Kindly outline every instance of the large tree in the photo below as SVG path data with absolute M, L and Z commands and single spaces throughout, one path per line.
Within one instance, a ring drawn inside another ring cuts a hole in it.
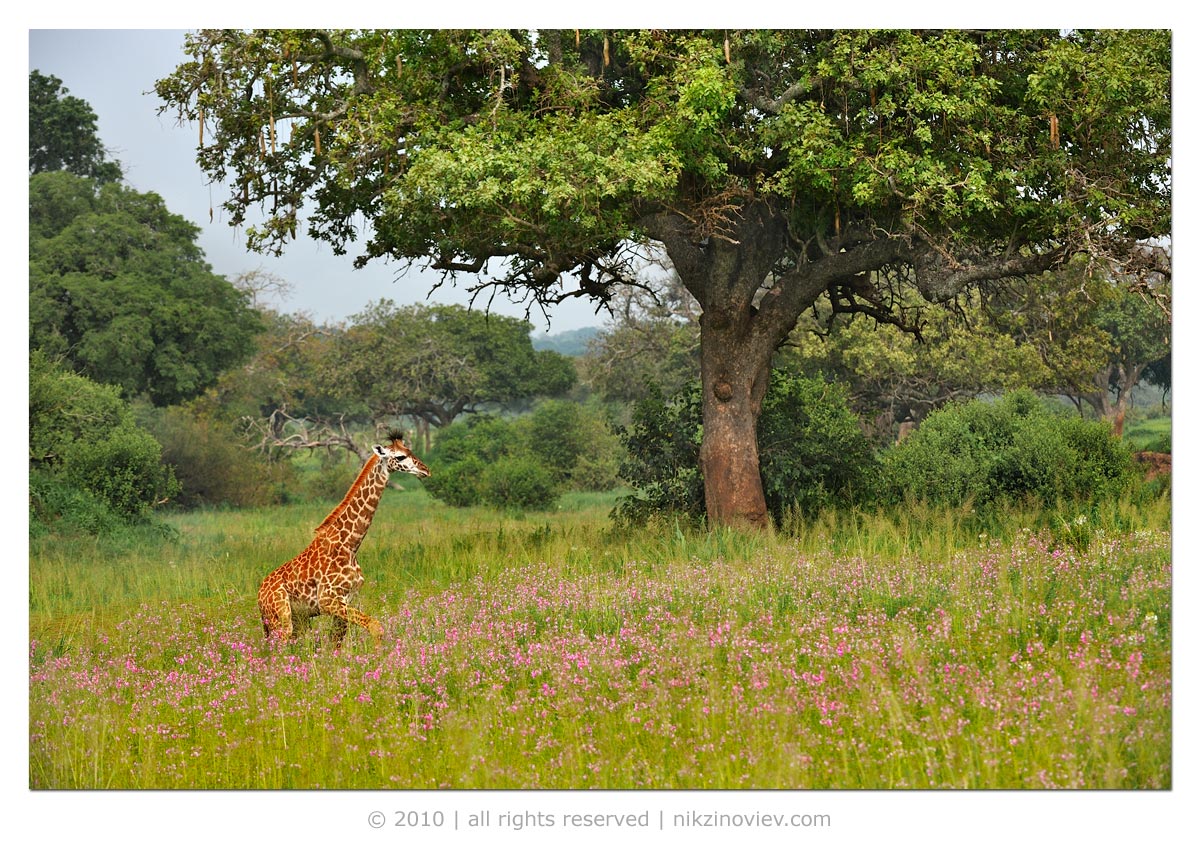
M 106 182 L 119 181 L 122 177 L 121 163 L 108 160 L 98 133 L 97 116 L 86 101 L 69 95 L 61 80 L 33 70 L 29 76 L 29 174 L 60 170 Z
M 579 295 L 606 301 L 616 287 L 635 281 L 645 243 L 661 244 L 700 307 L 704 437 L 701 453 L 708 516 L 715 523 L 766 522 L 755 431 L 775 349 L 819 296 L 887 319 L 892 280 L 907 275 L 928 300 L 944 302 L 969 287 L 1046 270 L 1085 250 L 1136 276 L 1149 254 L 1134 249 L 1137 242 L 1170 232 L 1170 32 L 1161 31 L 253 31 L 205 30 L 186 37 L 189 60 L 156 86 L 168 109 L 202 125 L 198 161 L 213 179 L 228 180 L 230 222 L 243 226 L 251 209 L 262 208 L 265 220 L 247 229 L 251 246 L 274 251 L 294 236 L 304 213 L 310 234 L 343 250 L 365 235 L 359 264 L 377 257 L 423 261 L 447 273 L 469 274 L 473 285 L 522 291 L 536 305 Z
M 167 405 L 194 397 L 215 382 L 220 371 L 245 359 L 252 352 L 254 335 L 261 327 L 258 315 L 247 305 L 247 296 L 211 270 L 196 242 L 199 228 L 167 210 L 160 196 L 59 171 L 36 174 L 30 178 L 29 311 L 30 347 L 62 360 L 72 369 L 96 381 L 117 386 L 129 397 L 145 394 L 155 405 Z
M 501 406 L 568 391 L 576 379 L 571 360 L 553 351 L 534 351 L 530 337 L 531 325 L 524 320 L 447 305 L 397 307 L 392 301 L 382 300 L 353 317 L 345 332 L 338 336 L 321 380 L 330 395 L 340 394 L 366 404 L 375 419 L 414 418 L 427 437 L 429 426 L 444 427 L 464 413 L 473 413 L 489 406 Z

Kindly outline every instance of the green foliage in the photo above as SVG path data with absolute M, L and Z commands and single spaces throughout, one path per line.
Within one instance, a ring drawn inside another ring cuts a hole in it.
M 96 536 L 111 535 L 120 531 L 127 522 L 96 494 L 80 487 L 59 474 L 40 469 L 31 469 L 29 475 L 30 535 L 36 537 L 60 531 L 69 534 L 79 533 Z
M 670 317 L 649 316 L 642 318 L 626 316 L 617 324 L 608 328 L 594 339 L 581 363 L 581 375 L 591 389 L 604 399 L 619 402 L 636 402 L 650 396 L 654 388 L 669 396 L 693 380 L 699 372 L 699 327 L 693 322 L 686 322 Z
M 1112 435 L 1108 424 L 1053 411 L 1029 391 L 1017 391 L 995 402 L 976 401 L 947 407 L 930 415 L 910 437 L 884 456 L 883 496 L 895 502 L 908 498 L 955 505 L 972 504 L 980 506 L 1030 497 L 1049 508 L 1062 501 L 1100 501 L 1124 492 L 1135 480 L 1129 448 Z
M 707 437 L 752 441 L 751 387 L 802 314 L 827 293 L 837 308 L 895 317 L 902 304 L 886 280 L 909 277 L 926 300 L 945 304 L 968 289 L 1042 272 L 1079 253 L 1125 268 L 1144 257 L 1144 244 L 1172 230 L 1171 32 L 1164 30 L 340 30 L 211 30 L 187 35 L 187 61 L 155 86 L 167 109 L 210 126 L 197 155 L 205 173 L 229 186 L 224 206 L 233 225 L 243 226 L 249 210 L 271 209 L 264 224 L 245 228 L 250 247 L 278 252 L 295 236 L 302 215 L 309 233 L 341 251 L 362 242 L 359 265 L 379 258 L 423 262 L 447 274 L 484 274 L 470 288 L 543 305 L 580 295 L 605 303 L 646 269 L 644 245 L 659 245 L 704 311 L 704 373 L 713 374 L 723 356 L 740 356 L 737 432 L 709 428 Z M 721 502 L 722 520 L 760 520 L 761 502 Z M 731 456 L 739 480 L 754 475 L 730 444 L 708 444 L 704 454 Z M 755 485 L 722 491 L 724 480 L 709 480 L 717 499 L 757 501 Z M 285 121 L 288 142 L 265 149 Z M 359 241 L 365 219 L 372 237 Z
M 797 512 L 808 516 L 825 507 L 849 503 L 866 489 L 875 466 L 868 442 L 847 403 L 846 391 L 822 380 L 775 371 L 758 421 L 759 459 L 766 499 L 772 518 L 779 523 Z M 657 513 L 675 513 L 697 519 L 704 515 L 704 490 L 698 462 L 701 436 L 701 394 L 695 383 L 669 399 L 651 397 L 637 405 L 630 426 L 619 431 L 630 458 L 622 468 L 622 476 L 637 489 L 617 509 L 617 516 L 625 521 L 642 522 Z
M 875 472 L 874 457 L 857 418 L 849 408 L 846 389 L 818 378 L 807 378 L 776 370 L 758 423 L 759 457 L 766 501 L 773 517 L 779 521 L 789 508 L 809 517 L 821 509 L 850 503 L 864 496 Z
M 183 507 L 217 506 L 253 507 L 277 504 L 294 481 L 289 462 L 270 462 L 259 452 L 247 449 L 227 423 L 198 414 L 193 406 L 156 410 L 148 416 L 147 426 L 162 445 L 163 460 L 172 467 L 181 488 L 174 502 Z
M 199 228 L 168 211 L 158 195 L 141 193 L 116 184 L 100 184 L 63 172 L 35 174 L 30 180 L 30 270 L 29 319 L 30 347 L 62 359 L 74 370 L 96 381 L 119 386 L 128 398 L 145 393 L 156 405 L 167 405 L 195 396 L 214 383 L 220 371 L 248 357 L 261 324 L 244 294 L 210 271 L 196 242 Z
M 606 491 L 619 485 L 618 470 L 621 444 L 609 427 L 601 407 L 564 400 L 549 400 L 539 403 L 530 414 L 513 419 L 479 414 L 439 430 L 431 460 L 438 470 L 423 483 L 427 491 L 444 502 L 461 507 L 485 504 L 500 507 L 546 508 L 561 491 Z
M 71 96 L 58 78 L 44 75 L 34 69 L 29 76 L 29 174 L 61 170 L 102 182 L 115 182 L 123 178 L 120 162 L 106 160 L 106 154 L 98 134 L 97 117 L 89 104 L 79 98 Z
M 980 394 L 1027 387 L 1053 389 L 1062 384 L 1042 361 L 1042 348 L 1031 339 L 1016 338 L 992 325 L 978 295 L 961 296 L 954 311 L 922 304 L 919 294 L 909 285 L 899 285 L 899 292 L 905 299 L 909 325 L 920 326 L 920 337 L 895 325 L 833 313 L 827 298 L 801 319 L 780 359 L 799 373 L 821 373 L 847 386 L 852 407 L 875 426 L 875 438 L 881 445 L 894 442 L 894 425 L 908 417 L 919 420 L 932 410 L 953 401 L 970 399 Z
M 795 232 L 833 231 L 855 214 L 903 212 L 928 232 L 954 232 L 990 243 L 1006 241 L 1017 223 L 1037 242 L 1095 220 L 1112 221 L 1136 237 L 1165 231 L 1170 209 L 1170 32 L 1160 30 L 828 31 L 778 30 L 536 30 L 346 31 L 328 34 L 335 51 L 305 30 L 203 30 L 186 36 L 189 60 L 155 86 L 160 97 L 185 120 L 204 119 L 219 127 L 202 141 L 199 161 L 214 178 L 227 177 L 231 222 L 242 226 L 247 210 L 265 205 L 277 211 L 246 233 L 253 247 L 276 250 L 297 232 L 297 209 L 316 198 L 309 231 L 343 249 L 360 233 L 355 217 L 364 213 L 376 223 L 362 262 L 377 256 L 430 258 L 447 270 L 477 270 L 489 259 L 503 256 L 533 296 L 557 294 L 548 283 L 569 268 L 586 268 L 591 282 L 601 273 L 595 259 L 636 232 L 648 209 L 717 206 L 750 191 L 788 206 Z M 281 114 L 295 115 L 288 144 L 263 154 L 259 135 Z
M 587 446 L 585 433 L 582 427 L 583 413 L 579 404 L 569 401 L 559 400 L 540 403 L 524 423 L 530 451 L 539 459 L 543 466 L 549 468 L 555 481 L 560 484 L 565 484 Z
M 656 390 L 635 405 L 630 425 L 616 429 L 628 455 L 621 467 L 621 477 L 636 489 L 635 493 L 625 498 L 614 511 L 614 517 L 625 523 L 646 523 L 654 514 L 683 515 L 695 519 L 704 514 L 704 494 L 699 462 L 701 434 L 701 396 L 698 382 L 694 381 L 670 397 L 665 397 Z
M 535 457 L 528 455 L 511 455 L 486 467 L 483 472 L 481 482 L 481 495 L 484 502 L 494 507 L 507 510 L 545 510 L 554 506 L 561 490 L 552 473 Z
M 462 508 L 479 505 L 484 499 L 483 480 L 484 472 L 493 465 L 476 456 L 467 456 L 448 464 L 439 465 L 437 473 L 424 481 L 424 487 L 431 495 L 449 505 Z
M 529 415 L 519 420 L 519 431 L 529 450 L 551 473 L 556 483 L 571 490 L 584 491 L 609 491 L 619 484 L 619 465 L 623 448 L 609 424 L 605 409 L 594 403 L 580 403 L 564 400 L 547 400 L 539 403 Z
M 485 505 L 503 509 L 543 509 L 552 504 L 559 491 L 555 478 L 529 450 L 517 427 L 508 419 L 481 415 L 451 425 L 439 431 L 434 454 L 430 460 L 438 470 L 424 482 L 425 489 L 435 497 L 450 505 L 461 507 Z
M 31 509 L 37 522 L 47 526 L 59 521 L 71 522 L 75 514 L 86 514 L 80 525 L 101 529 L 109 525 L 96 509 L 97 501 L 121 521 L 133 521 L 146 518 L 154 506 L 178 494 L 179 486 L 171 470 L 162 464 L 162 448 L 150 433 L 135 424 L 131 410 L 113 387 L 100 385 L 56 365 L 36 350 L 30 357 L 29 428 L 31 474 L 36 471 L 38 485 L 31 485 Z M 67 488 L 80 489 L 85 495 L 68 495 Z
M 344 416 L 352 420 L 370 417 L 364 404 L 331 392 L 334 387 L 321 378 L 322 372 L 328 365 L 338 328 L 314 322 L 306 316 L 267 311 L 260 313 L 265 329 L 255 338 L 255 351 L 242 366 L 222 372 L 213 391 L 193 401 L 203 408 L 198 413 L 233 421 L 243 418 L 265 419 L 279 409 L 297 417 L 315 418 Z
M 419 416 L 437 426 L 447 426 L 461 414 L 489 405 L 502 405 L 565 392 L 574 384 L 575 374 L 570 359 L 552 351 L 534 351 L 530 337 L 530 325 L 526 321 L 451 305 L 399 307 L 384 299 L 353 317 L 351 327 L 335 337 L 329 358 L 323 363 L 318 382 L 327 395 L 360 399 L 376 417 Z

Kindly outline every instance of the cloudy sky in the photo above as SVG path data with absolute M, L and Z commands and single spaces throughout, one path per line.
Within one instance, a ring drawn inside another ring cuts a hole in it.
M 294 242 L 279 259 L 246 251 L 243 234 L 229 225 L 220 206 L 226 195 L 221 186 L 211 186 L 195 162 L 196 125 L 179 125 L 171 113 L 157 114 L 161 102 L 153 92 L 156 80 L 167 75 L 183 60 L 184 30 L 146 29 L 30 29 L 28 68 L 60 79 L 70 95 L 86 100 L 98 117 L 99 134 L 110 155 L 123 165 L 127 182 L 138 191 L 159 193 L 173 212 L 202 227 L 199 242 L 215 272 L 229 278 L 257 269 L 280 276 L 293 287 L 287 300 L 272 304 L 284 311 L 306 311 L 319 320 L 341 320 L 363 309 L 368 303 L 385 297 L 402 304 L 424 300 L 441 275 L 414 267 L 405 274 L 401 265 L 375 262 L 360 271 L 352 267 L 353 254 L 337 257 L 328 245 L 304 239 Z M 557 306 L 551 316 L 551 332 L 603 323 L 593 306 L 582 300 Z M 429 299 L 439 302 L 468 302 L 466 293 L 445 286 Z M 494 311 L 524 317 L 524 305 L 504 303 L 498 296 L 491 306 Z M 530 316 L 539 332 L 546 326 L 537 310 Z

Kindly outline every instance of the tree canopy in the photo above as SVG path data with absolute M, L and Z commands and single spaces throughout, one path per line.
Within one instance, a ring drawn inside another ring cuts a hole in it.
M 361 263 L 377 257 L 422 261 L 449 274 L 473 274 L 472 288 L 505 287 L 541 304 L 581 295 L 607 301 L 617 286 L 634 282 L 648 242 L 662 245 L 700 309 L 704 440 L 700 453 L 709 519 L 719 522 L 766 522 L 755 426 L 770 378 L 770 359 L 805 310 L 825 295 L 841 309 L 892 319 L 896 281 L 909 280 L 927 300 L 945 303 L 972 286 L 1049 270 L 1081 252 L 1133 278 L 1160 267 L 1141 243 L 1170 232 L 1170 33 L 1165 31 L 548 31 L 426 31 L 204 30 L 186 37 L 190 59 L 156 86 L 168 109 L 202 125 L 198 161 L 210 177 L 228 181 L 230 222 L 242 226 L 250 209 L 263 208 L 265 223 L 246 228 L 251 247 L 276 251 L 295 236 L 303 214 L 310 233 L 343 251 L 362 235 Z
M 576 379 L 570 360 L 554 351 L 534 351 L 530 337 L 531 325 L 524 320 L 448 305 L 398 307 L 385 299 L 354 316 L 345 332 L 337 338 L 325 376 L 329 392 L 363 400 L 376 417 L 416 417 L 436 426 L 446 426 L 464 412 L 474 412 L 487 405 L 502 405 L 540 395 L 555 395 L 567 391 Z
M 30 180 L 30 347 L 62 359 L 74 370 L 96 381 L 120 387 L 129 397 L 145 393 L 154 404 L 165 405 L 195 396 L 213 383 L 223 369 L 247 357 L 261 323 L 243 293 L 212 272 L 196 242 L 199 228 L 167 210 L 158 194 L 140 192 L 116 183 L 98 184 L 92 180 L 60 171 L 35 174 Z
M 109 160 L 98 134 L 97 117 L 86 101 L 69 95 L 61 80 L 33 70 L 29 77 L 29 174 L 60 170 L 106 182 L 120 181 L 122 170 L 119 162 Z

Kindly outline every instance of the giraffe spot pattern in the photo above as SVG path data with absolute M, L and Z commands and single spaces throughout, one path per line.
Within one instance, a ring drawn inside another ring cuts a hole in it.
M 260 585 L 258 600 L 264 631 L 268 638 L 294 639 L 296 635 L 294 623 L 324 614 L 335 617 L 333 633 L 335 646 L 340 644 L 348 623 L 364 626 L 379 642 L 384 631 L 378 621 L 349 604 L 365 581 L 355 554 L 368 530 L 391 472 L 400 471 L 429 477 L 430 471 L 396 439 L 385 448 L 380 447 L 370 456 L 342 501 L 317 528 L 312 541 L 306 549 L 268 574 Z

